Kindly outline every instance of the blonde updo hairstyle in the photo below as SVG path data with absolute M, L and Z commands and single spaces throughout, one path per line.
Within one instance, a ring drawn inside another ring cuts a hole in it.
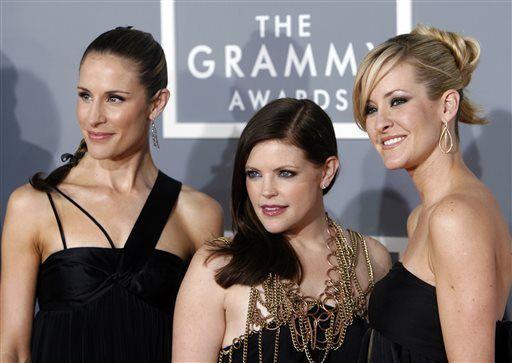
M 428 97 L 432 100 L 439 99 L 446 90 L 453 89 L 458 91 L 461 96 L 461 101 L 455 123 L 455 131 L 458 139 L 458 121 L 470 124 L 485 124 L 486 120 L 478 116 L 479 110 L 467 97 L 463 91 L 470 81 L 472 74 L 478 63 L 480 52 L 480 45 L 475 39 L 424 25 L 417 25 L 411 33 L 395 36 L 371 50 L 364 59 L 357 73 L 353 93 L 353 106 L 355 119 L 359 127 L 365 130 L 366 108 L 369 96 L 380 80 L 392 69 L 401 62 L 407 62 L 415 68 L 416 80 L 426 86 Z M 378 73 L 384 68 L 384 72 Z

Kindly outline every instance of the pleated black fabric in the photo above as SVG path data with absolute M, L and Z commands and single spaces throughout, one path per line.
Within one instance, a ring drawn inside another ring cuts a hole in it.
M 361 354 L 360 362 L 377 363 L 421 363 L 448 362 L 446 354 L 438 311 L 435 287 L 418 278 L 404 267 L 401 263 L 397 261 L 386 276 L 376 283 L 369 301 L 369 320 L 371 328 L 365 337 Z M 512 322 L 498 322 L 496 333 L 496 362 L 512 363 Z
M 185 271 L 185 264 L 177 255 L 154 248 L 167 221 L 181 189 L 181 184 L 160 171 L 153 187 L 123 249 L 95 247 L 84 247 L 66 248 L 65 235 L 61 232 L 64 249 L 51 255 L 41 264 L 38 277 L 37 296 L 40 309 L 34 320 L 32 339 L 32 362 L 54 363 L 97 362 L 138 362 L 171 362 L 172 317 L 176 295 Z M 110 237 L 93 217 L 60 191 L 56 190 L 87 214 L 101 229 L 113 247 Z M 59 217 L 56 213 L 57 223 L 61 225 Z
M 275 354 L 276 330 L 263 329 L 261 333 L 261 346 L 262 362 L 270 362 L 307 363 L 308 361 L 306 354 L 296 350 L 293 344 L 290 330 L 287 324 L 280 327 L 278 341 L 277 356 L 275 361 Z M 367 324 L 363 319 L 356 317 L 351 325 L 347 327 L 346 335 L 343 344 L 336 350 L 332 350 L 328 353 L 324 362 L 349 363 L 357 362 L 361 346 L 362 340 L 368 328 Z M 259 333 L 255 332 L 249 337 L 247 349 L 247 363 L 260 362 L 259 357 L 260 352 L 259 345 Z M 243 347 L 234 350 L 231 359 L 232 363 L 243 362 Z M 324 358 L 325 351 L 316 349 L 311 351 L 311 357 L 315 362 L 319 362 Z M 230 362 L 229 355 L 222 356 L 222 362 Z M 223 351 L 227 351 L 230 347 L 226 347 Z

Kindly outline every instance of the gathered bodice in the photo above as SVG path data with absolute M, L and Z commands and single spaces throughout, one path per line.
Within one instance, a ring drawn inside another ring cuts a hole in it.
M 52 254 L 40 265 L 36 292 L 39 310 L 34 320 L 32 338 L 32 362 L 149 362 L 169 362 L 171 358 L 172 317 L 176 296 L 187 265 L 178 255 L 155 248 L 175 204 L 182 184 L 160 172 L 123 248 L 116 248 L 107 232 L 93 216 L 58 188 L 54 190 L 83 212 L 103 233 L 110 247 L 76 247 L 68 248 L 63 226 L 51 193 L 47 193 L 62 239 L 63 249 Z

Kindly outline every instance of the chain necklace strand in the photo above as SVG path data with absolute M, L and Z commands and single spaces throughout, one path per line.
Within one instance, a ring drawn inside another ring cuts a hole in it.
M 256 287 L 251 287 L 245 333 L 242 337 L 235 339 L 228 351 L 220 350 L 219 362 L 225 354 L 231 363 L 233 349 L 238 349 L 243 346 L 242 362 L 247 363 L 248 351 L 248 341 L 251 334 L 258 333 L 258 358 L 262 363 L 262 329 L 276 330 L 273 362 L 278 362 L 278 352 L 280 329 L 284 324 L 289 327 L 294 349 L 305 354 L 308 362 L 315 363 L 310 351 L 317 350 L 324 351 L 320 363 L 324 363 L 330 351 L 338 349 L 344 342 L 347 328 L 353 321 L 354 316 L 366 316 L 366 298 L 373 286 L 374 278 L 366 242 L 361 234 L 348 230 L 349 240 L 345 237 L 342 227 L 326 215 L 329 235 L 326 244 L 329 252 L 327 258 L 329 265 L 325 289 L 318 299 L 302 295 L 299 286 L 296 282 L 280 279 L 276 274 L 270 274 L 262 285 L 262 291 Z M 369 286 L 364 292 L 356 274 L 356 268 L 361 247 L 368 273 Z M 262 306 L 268 313 L 265 317 L 258 306 Z

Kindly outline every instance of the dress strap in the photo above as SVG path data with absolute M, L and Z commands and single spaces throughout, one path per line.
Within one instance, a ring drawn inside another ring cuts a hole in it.
M 357 266 L 359 254 L 359 250 L 363 252 L 364 261 L 363 261 L 366 265 L 368 276 L 368 287 L 363 291 L 360 287 L 360 283 L 355 275 L 354 281 L 356 285 L 356 291 L 359 293 L 355 297 L 357 302 L 356 305 L 358 305 L 358 314 L 364 316 L 367 312 L 367 307 L 366 298 L 371 292 L 374 286 L 374 276 L 373 269 L 369 255 L 367 243 L 363 235 L 358 232 L 350 230 L 347 230 L 349 234 L 349 237 L 352 243 L 356 247 L 354 251 L 356 264 L 354 267 Z
M 124 247 L 125 252 L 123 256 L 123 260 L 119 267 L 121 270 L 130 269 L 138 269 L 145 263 L 153 251 L 157 243 L 175 205 L 182 187 L 182 183 L 170 177 L 159 171 L 155 183 Z
M 112 240 L 105 229 L 103 227 L 94 217 L 76 202 L 70 197 L 63 192 L 55 186 L 54 189 L 61 195 L 80 210 L 81 211 L 99 228 L 104 235 L 108 241 L 111 247 L 111 248 L 115 249 L 116 248 Z
M 57 208 L 56 210 L 55 204 L 51 195 L 48 191 L 47 193 L 46 193 L 49 199 L 54 215 L 56 219 L 64 249 L 67 249 L 67 245 L 61 221 L 58 215 Z

